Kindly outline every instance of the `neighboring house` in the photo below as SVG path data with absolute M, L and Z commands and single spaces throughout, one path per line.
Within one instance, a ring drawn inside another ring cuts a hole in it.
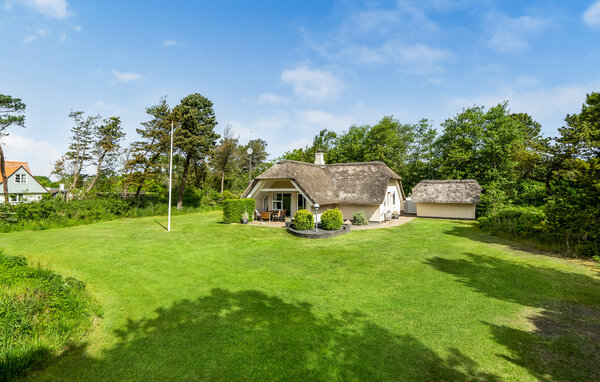
M 412 190 L 411 202 L 416 203 L 416 212 L 418 217 L 454 218 L 455 219 L 476 219 L 475 212 L 476 204 L 479 203 L 482 189 L 476 180 L 470 179 L 465 180 L 425 180 L 418 183 Z
M 287 216 L 293 216 L 300 209 L 307 209 L 315 214 L 314 204 L 319 204 L 319 215 L 328 209 L 338 208 L 342 213 L 345 220 L 352 220 L 354 211 L 363 211 L 370 222 L 381 222 L 394 212 L 400 213 L 405 197 L 401 182 L 401 177 L 381 162 L 372 162 L 333 164 L 325 164 L 323 152 L 316 152 L 315 164 L 288 160 L 280 161 L 251 181 L 241 197 L 255 198 L 257 211 L 285 210 Z
M 32 175 L 27 162 L 22 162 L 6 161 L 5 165 L 10 203 L 15 204 L 23 202 L 27 202 L 41 200 L 43 194 L 47 194 L 48 192 Z M 4 180 L 0 173 L 0 203 L 4 203 L 4 197 L 3 184 Z

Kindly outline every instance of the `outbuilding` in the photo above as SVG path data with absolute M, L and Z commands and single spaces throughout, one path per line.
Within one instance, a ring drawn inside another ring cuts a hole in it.
M 482 189 L 476 180 L 472 179 L 467 179 L 463 180 L 425 180 L 418 183 L 412 190 L 412 194 L 411 201 L 416 203 L 416 212 L 418 217 L 466 219 L 472 220 L 476 218 L 476 204 L 479 203 Z

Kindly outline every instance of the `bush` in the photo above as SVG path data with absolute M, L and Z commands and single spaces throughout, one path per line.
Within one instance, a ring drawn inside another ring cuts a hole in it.
M 24 375 L 50 358 L 57 355 L 67 347 L 80 341 L 91 324 L 93 316 L 98 314 L 97 306 L 93 304 L 85 290 L 85 283 L 69 277 L 65 278 L 51 271 L 36 267 L 28 266 L 25 257 L 10 256 L 0 253 L 0 327 L 0 380 L 11 380 Z
M 323 229 L 328 230 L 339 230 L 343 224 L 343 218 L 342 214 L 340 210 L 336 208 L 330 209 L 324 212 L 321 217 L 321 225 Z
M 294 228 L 298 230 L 306 230 L 310 229 L 314 227 L 314 217 L 307 209 L 303 209 L 296 212 L 294 216 Z
M 248 213 L 249 221 L 252 221 L 253 215 L 255 208 L 255 200 L 251 198 L 244 199 L 228 199 L 223 201 L 223 221 L 226 223 L 238 223 L 242 222 L 242 215 L 245 211 Z
M 356 225 L 368 225 L 369 223 L 364 212 L 365 211 L 360 210 L 362 211 L 357 211 L 353 213 L 353 224 Z
M 537 207 L 509 206 L 504 206 L 492 212 L 489 212 L 487 216 L 478 219 L 481 229 L 489 231 L 493 233 L 503 233 L 513 237 L 519 236 L 524 237 L 532 237 L 537 236 L 545 232 L 546 215 L 542 209 Z

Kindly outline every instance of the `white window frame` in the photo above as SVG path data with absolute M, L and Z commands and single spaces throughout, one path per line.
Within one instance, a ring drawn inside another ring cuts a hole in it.
M 272 196 L 272 210 L 274 211 L 283 209 L 283 193 L 273 193 Z M 278 204 L 278 208 L 276 207 Z

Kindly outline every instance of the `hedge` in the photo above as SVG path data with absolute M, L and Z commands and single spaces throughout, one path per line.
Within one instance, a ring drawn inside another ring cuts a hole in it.
M 242 216 L 244 212 L 247 212 L 249 221 L 252 221 L 253 219 L 255 207 L 255 199 L 249 198 L 244 199 L 228 199 L 223 201 L 223 219 L 224 223 L 242 223 Z
M 321 225 L 323 229 L 328 230 L 339 230 L 343 224 L 343 218 L 342 214 L 340 210 L 336 208 L 330 209 L 324 212 L 321 216 Z
M 303 209 L 296 212 L 294 216 L 294 228 L 297 230 L 306 230 L 314 228 L 314 221 L 313 216 L 307 209 Z

